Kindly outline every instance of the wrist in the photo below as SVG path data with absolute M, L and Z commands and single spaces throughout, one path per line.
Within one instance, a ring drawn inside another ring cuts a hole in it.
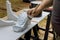
M 42 7 L 38 7 L 37 10 L 41 12 L 43 9 Z

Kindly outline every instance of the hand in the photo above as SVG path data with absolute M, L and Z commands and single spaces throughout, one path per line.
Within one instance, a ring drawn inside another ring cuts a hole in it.
M 33 8 L 28 11 L 28 15 L 33 16 L 31 17 L 35 17 L 39 15 L 41 11 L 40 10 L 39 8 Z

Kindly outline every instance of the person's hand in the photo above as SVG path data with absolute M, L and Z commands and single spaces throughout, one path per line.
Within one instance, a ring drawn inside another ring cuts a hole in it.
M 28 15 L 33 16 L 31 17 L 35 17 L 39 15 L 41 11 L 39 10 L 41 9 L 34 7 L 36 8 L 33 8 L 28 11 Z

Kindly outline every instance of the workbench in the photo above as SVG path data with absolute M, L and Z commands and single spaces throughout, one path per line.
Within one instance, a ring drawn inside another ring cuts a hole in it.
M 38 29 L 35 26 L 38 26 L 38 23 L 41 22 L 45 17 L 50 15 L 50 12 L 44 12 L 43 10 L 42 15 L 41 17 L 37 17 L 37 18 L 32 18 L 31 23 L 26 29 L 26 30 L 24 30 L 23 32 L 15 32 L 13 31 L 13 26 L 0 27 L 0 40 L 15 40 L 19 38 L 20 38 L 20 40 L 22 40 L 20 37 L 25 34 L 25 37 L 26 39 L 25 40 L 29 40 L 29 37 L 28 36 L 29 36 L 29 34 L 31 32 L 31 29 L 33 29 L 35 33 L 35 36 L 37 36 L 35 29 Z M 17 12 L 17 14 L 20 12 Z M 3 18 L 5 20 L 5 18 Z M 48 19 L 50 20 L 49 18 Z M 49 26 L 49 23 L 48 26 Z M 38 38 L 36 39 L 37 40 Z M 46 31 L 48 33 L 48 32 Z M 48 22 L 48 21 L 47 21 Z M 50 22 L 50 21 L 49 21 Z M 46 26 L 47 27 L 47 26 Z M 28 37 L 28 38 L 27 37 Z

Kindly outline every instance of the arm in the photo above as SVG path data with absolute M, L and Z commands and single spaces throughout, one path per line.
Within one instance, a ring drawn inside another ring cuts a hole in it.
M 43 10 L 44 8 L 49 7 L 53 4 L 53 0 L 43 0 L 42 4 L 40 6 L 39 5 L 37 9 Z
M 53 4 L 53 0 L 43 0 L 41 4 L 40 5 L 35 7 L 36 8 L 32 8 L 32 9 L 28 11 L 28 15 L 30 15 L 34 17 L 35 16 L 39 15 L 42 10 L 47 7 L 51 6 Z

